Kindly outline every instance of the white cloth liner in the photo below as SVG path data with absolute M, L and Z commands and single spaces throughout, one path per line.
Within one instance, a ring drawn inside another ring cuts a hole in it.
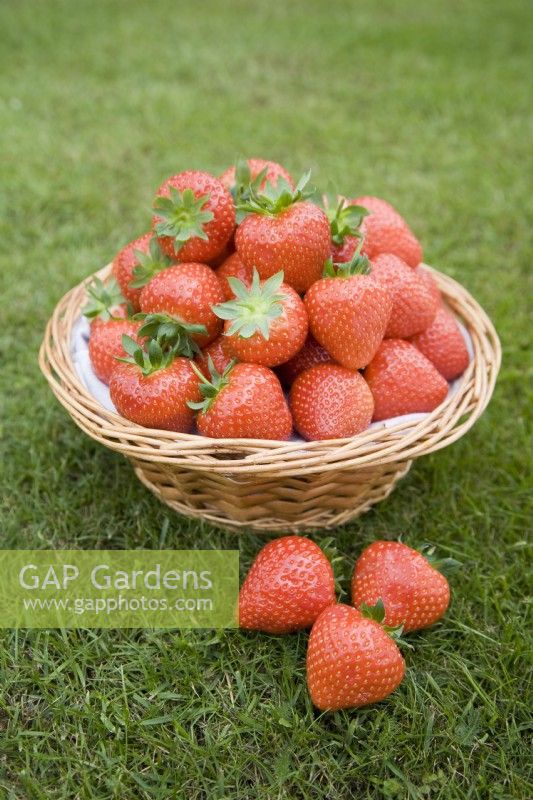
M 94 373 L 90 360 L 88 346 L 90 330 L 90 323 L 84 316 L 80 316 L 74 324 L 71 339 L 71 354 L 75 369 L 82 383 L 87 390 L 106 410 L 116 412 L 115 407 L 111 400 L 108 386 L 99 380 Z M 405 422 L 416 422 L 427 417 L 428 413 L 415 413 L 392 418 L 371 424 L 370 428 L 390 427 Z M 470 358 L 473 359 L 473 347 L 471 338 L 466 328 L 457 320 L 460 329 L 466 344 Z M 450 384 L 448 396 L 454 395 L 462 379 L 462 376 Z M 296 434 L 291 440 L 295 441 L 305 441 Z

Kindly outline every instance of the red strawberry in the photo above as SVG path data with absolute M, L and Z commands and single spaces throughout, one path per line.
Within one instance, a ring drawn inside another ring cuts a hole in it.
M 217 371 L 222 374 L 234 358 L 229 351 L 227 338 L 221 335 L 199 353 L 196 358 L 195 361 L 204 376 L 210 378 L 209 358 Z
M 389 626 L 403 625 L 403 630 L 407 632 L 429 627 L 442 617 L 448 608 L 450 600 L 450 589 L 447 579 L 422 554 L 402 543 L 387 541 L 376 541 L 365 549 L 357 561 L 351 583 L 352 602 L 357 608 L 363 604 L 371 606 L 381 600 L 385 609 L 384 622 Z M 439 563 L 445 566 L 454 560 L 449 559 Z
M 366 429 L 371 422 L 374 405 L 372 394 L 367 384 L 360 373 L 334 364 L 322 364 L 313 367 L 298 376 L 292 386 L 290 394 L 290 405 L 295 428 L 301 436 L 308 440 L 334 439 L 352 436 Z
M 405 223 L 384 218 L 376 214 L 371 214 L 363 219 L 361 226 L 361 231 L 364 236 L 363 252 L 371 260 L 383 253 L 391 253 L 399 257 L 411 267 L 415 267 L 422 261 L 423 253 L 420 244 L 410 229 Z
M 367 705 L 383 700 L 397 688 L 403 679 L 405 671 L 405 662 L 396 644 L 391 637 L 376 620 L 366 618 L 355 608 L 341 604 L 326 607 L 314 624 L 309 639 L 307 655 L 307 681 L 312 703 L 321 710 L 334 710 Z
M 204 398 L 202 402 L 191 404 L 194 409 L 198 409 L 197 425 L 201 434 L 215 438 L 245 438 L 279 440 L 287 440 L 292 432 L 292 419 L 279 380 L 271 370 L 258 364 L 244 364 L 238 363 L 227 368 L 222 375 L 213 370 L 210 382 L 205 379 L 200 384 L 200 390 Z
M 321 276 L 324 263 L 329 254 L 330 246 L 329 224 L 326 214 L 316 205 L 304 199 L 308 194 L 304 189 L 308 176 L 304 177 L 293 192 L 281 179 L 275 188 L 268 184 L 263 194 L 252 193 L 250 200 L 241 204 L 238 209 L 250 212 L 238 227 L 235 238 L 237 252 L 245 265 L 256 268 L 261 278 L 266 279 L 280 271 L 284 272 L 286 282 L 298 292 L 303 292 Z
M 411 339 L 412 344 L 428 359 L 447 381 L 452 381 L 464 372 L 469 363 L 470 359 L 464 338 L 453 315 L 442 307 L 437 310 L 435 318 L 429 327 L 424 331 Z
M 260 176 L 262 176 L 258 186 L 259 191 L 263 191 L 268 182 L 275 186 L 280 178 L 283 178 L 292 189 L 294 189 L 294 182 L 290 174 L 279 163 L 257 158 L 252 158 L 245 161 L 238 162 L 236 166 L 233 165 L 226 169 L 220 176 L 220 180 L 228 190 L 232 191 L 236 190 L 235 198 L 237 199 L 242 193 L 242 188 L 247 188 L 249 184 Z
M 295 356 L 288 361 L 277 368 L 277 372 L 285 386 L 290 386 L 299 374 L 312 367 L 320 364 L 333 363 L 330 355 L 314 338 L 310 333 L 302 347 Z
M 159 239 L 163 252 L 174 260 L 193 262 L 203 262 L 214 258 L 223 250 L 233 233 L 235 226 L 235 212 L 233 200 L 230 193 L 218 179 L 206 172 L 188 171 L 168 178 L 157 190 L 154 206 L 153 228 Z
M 307 336 L 308 328 L 307 313 L 303 302 L 297 293 L 289 286 L 283 282 L 283 271 L 260 283 L 258 273 L 254 270 L 251 287 L 234 278 L 229 278 L 229 284 L 235 295 L 235 299 L 214 307 L 214 312 L 222 319 L 226 320 L 224 330 L 230 353 L 240 361 L 256 363 L 266 366 L 275 366 L 288 360 L 300 350 Z
M 361 196 L 348 202 L 362 207 L 372 214 L 386 221 L 397 222 L 407 226 L 406 221 L 392 205 L 383 199 L 373 196 Z
M 182 357 L 174 357 L 172 352 L 164 353 L 156 340 L 151 341 L 146 352 L 136 345 L 134 341 L 125 336 L 122 343 L 130 358 L 126 359 L 114 369 L 110 382 L 110 397 L 120 415 L 145 427 L 188 433 L 193 427 L 194 415 L 187 402 L 197 401 L 200 397 L 198 379 L 193 370 L 189 359 Z
M 386 338 L 407 338 L 423 331 L 430 325 L 435 316 L 439 303 L 439 298 L 435 293 L 433 287 L 419 274 L 418 270 L 414 270 L 399 258 L 391 254 L 383 254 L 376 257 L 372 263 L 371 276 L 388 290 L 393 302 L 391 313 L 385 334 Z
M 429 294 L 434 298 L 434 302 L 437 307 L 442 304 L 442 296 L 438 286 L 428 269 L 420 265 L 413 271 L 424 284 Z
M 122 335 L 127 335 L 137 340 L 137 335 L 142 323 L 123 319 L 111 319 L 106 321 L 102 321 L 97 325 L 92 325 L 89 341 L 89 356 L 94 373 L 102 382 L 109 384 L 113 372 L 117 366 L 117 358 L 126 355 L 122 343 Z
M 253 563 L 240 591 L 239 600 L 239 623 L 242 628 L 264 631 L 273 634 L 282 634 L 310 627 L 322 611 L 328 606 L 335 603 L 335 585 L 333 571 L 330 563 L 320 548 L 310 540 L 302 536 L 286 536 L 272 541 L 263 547 Z
M 236 297 L 228 282 L 228 278 L 232 277 L 238 279 L 248 286 L 251 284 L 253 275 L 253 268 L 245 266 L 240 257 L 237 253 L 233 253 L 220 265 L 216 271 L 217 276 L 221 282 L 226 300 L 232 300 Z
M 221 284 L 216 275 L 207 265 L 198 263 L 181 263 L 159 272 L 142 290 L 140 298 L 141 311 L 148 316 L 147 322 L 163 324 L 175 328 L 174 335 L 187 335 L 202 348 L 218 336 L 222 328 L 222 323 L 212 310 L 212 306 L 223 302 L 224 296 Z M 143 326 L 143 334 L 155 337 L 161 335 L 152 328 L 148 329 Z M 168 339 L 172 339 L 172 332 L 168 327 L 163 330 Z M 191 354 L 183 350 L 184 355 Z
M 234 235 L 232 235 L 228 242 L 222 250 L 214 259 L 210 259 L 206 262 L 209 266 L 215 270 L 217 270 L 231 255 L 235 253 L 235 248 Z
M 410 343 L 400 339 L 388 339 L 383 341 L 373 359 L 365 370 L 364 377 L 369 385 L 374 398 L 375 406 L 373 420 L 381 420 L 405 414 L 433 411 L 446 397 L 448 392 L 448 384 L 427 358 Z
M 174 262 L 162 253 L 157 238 L 150 232 L 127 244 L 116 256 L 112 265 L 112 270 L 123 295 L 131 304 L 136 311 L 140 309 L 139 300 L 142 287 L 159 271 L 169 266 Z
M 308 312 L 310 329 L 316 340 L 329 352 L 333 359 L 346 368 L 356 370 L 366 366 L 372 359 L 384 336 L 392 306 L 392 300 L 387 291 L 368 275 L 356 274 L 358 270 L 366 269 L 364 261 L 357 254 L 352 261 L 346 264 L 336 265 L 337 269 L 330 263 L 327 268 L 327 276 L 313 284 L 305 295 L 304 301 Z

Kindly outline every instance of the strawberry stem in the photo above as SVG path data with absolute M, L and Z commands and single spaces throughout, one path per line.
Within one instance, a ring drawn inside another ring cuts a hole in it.
M 139 250 L 133 250 L 138 263 L 133 270 L 133 279 L 129 284 L 129 288 L 140 288 L 146 285 L 155 274 L 169 266 L 174 262 L 161 251 L 158 240 L 156 236 L 151 236 L 148 254 Z
M 294 204 L 316 195 L 316 189 L 307 185 L 312 174 L 309 169 L 300 179 L 294 190 L 283 177 L 279 178 L 275 186 L 268 182 L 261 193 L 256 185 L 249 184 L 248 197 L 241 200 L 237 207 L 238 213 L 252 213 L 275 216 Z
M 209 210 L 203 210 L 211 195 L 207 194 L 196 197 L 193 190 L 189 188 L 181 192 L 174 187 L 170 187 L 170 196 L 157 196 L 154 202 L 153 209 L 160 220 L 155 224 L 154 229 L 158 237 L 169 237 L 173 239 L 177 253 L 190 238 L 208 239 L 203 226 L 214 218 L 214 214 Z
M 89 300 L 81 312 L 88 318 L 91 319 L 99 318 L 105 321 L 118 318 L 113 315 L 113 308 L 125 303 L 125 299 L 121 293 L 117 283 L 114 279 L 110 279 L 105 285 L 99 278 L 95 278 L 87 288 L 87 292 Z
M 124 358 L 116 356 L 116 360 L 125 363 L 132 364 L 140 368 L 143 375 L 146 377 L 156 372 L 169 366 L 172 362 L 177 353 L 174 348 L 164 351 L 157 340 L 151 340 L 148 344 L 148 350 L 143 349 L 133 338 L 125 334 L 122 337 L 122 345 L 128 356 Z
M 233 277 L 228 278 L 228 282 L 237 299 L 213 306 L 213 311 L 219 318 L 232 321 L 226 333 L 227 337 L 236 334 L 245 339 L 252 337 L 255 333 L 259 333 L 268 341 L 271 322 L 283 314 L 283 301 L 286 295 L 279 291 L 284 279 L 283 270 L 277 273 L 262 283 L 257 272 L 254 267 L 251 287 L 246 286 L 242 281 Z
M 150 340 L 156 340 L 163 349 L 171 349 L 176 353 L 191 358 L 201 350 L 192 337 L 196 335 L 207 335 L 207 330 L 204 325 L 188 323 L 176 317 L 164 313 L 144 314 L 140 313 L 134 316 L 136 320 L 140 319 L 145 321 L 137 333 L 141 337 L 146 337 Z
M 211 356 L 208 356 L 208 367 L 211 378 L 210 380 L 198 369 L 197 365 L 191 362 L 191 367 L 199 379 L 199 389 L 204 399 L 198 402 L 188 401 L 187 404 L 191 409 L 206 413 L 213 404 L 221 391 L 229 384 L 229 376 L 236 362 L 233 360 L 227 365 L 222 373 L 219 373 L 212 360 Z

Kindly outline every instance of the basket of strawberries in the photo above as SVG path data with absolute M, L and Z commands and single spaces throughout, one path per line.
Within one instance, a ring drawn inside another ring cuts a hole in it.
M 335 527 L 360 514 L 388 495 L 417 457 L 446 446 L 464 434 L 482 414 L 492 394 L 502 356 L 497 335 L 486 313 L 459 283 L 422 263 L 422 247 L 403 218 L 388 202 L 372 196 L 327 198 L 309 187 L 308 173 L 297 184 L 280 164 L 252 158 L 226 170 L 219 178 L 202 171 L 187 171 L 168 178 L 156 192 L 151 230 L 124 247 L 111 263 L 68 292 L 58 304 L 47 327 L 40 353 L 40 366 L 56 396 L 84 432 L 130 459 L 138 478 L 163 501 L 180 513 L 232 529 L 301 532 Z

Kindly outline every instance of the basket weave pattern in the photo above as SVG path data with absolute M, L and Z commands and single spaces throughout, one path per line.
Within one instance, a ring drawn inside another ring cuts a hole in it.
M 332 441 L 292 442 L 235 439 L 215 440 L 200 436 L 143 428 L 102 407 L 82 384 L 74 368 L 70 352 L 72 328 L 86 301 L 86 287 L 93 275 L 62 297 L 49 321 L 39 355 L 39 364 L 55 395 L 81 429 L 101 443 L 129 458 L 139 479 L 164 502 L 180 513 L 232 529 L 298 532 L 332 528 L 354 518 L 388 496 L 399 479 L 407 473 L 414 458 L 440 449 L 460 438 L 482 414 L 491 397 L 501 361 L 500 342 L 487 314 L 459 283 L 428 266 L 449 307 L 463 323 L 472 337 L 474 356 L 462 378 L 458 390 L 432 412 L 416 423 L 403 421 L 391 427 L 375 427 L 351 438 Z M 109 265 L 95 274 L 104 280 L 110 273 Z

